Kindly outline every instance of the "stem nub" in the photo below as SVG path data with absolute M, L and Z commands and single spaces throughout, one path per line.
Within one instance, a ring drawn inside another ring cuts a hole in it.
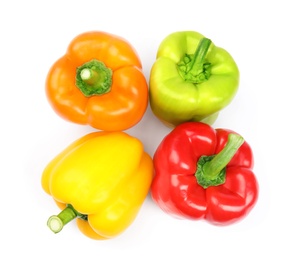
M 81 66 L 77 68 L 76 77 L 76 85 L 80 90 L 83 94 L 84 96 L 89 97 L 95 95 L 101 95 L 106 93 L 110 91 L 112 83 L 112 71 L 110 68 L 106 67 L 104 63 L 100 61 L 96 60 L 92 60 L 89 62 L 85 63 Z
M 85 220 L 87 220 L 87 215 L 84 215 L 78 212 L 74 209 L 72 205 L 68 204 L 67 204 L 66 208 L 59 213 L 58 215 L 54 215 L 49 218 L 47 222 L 47 226 L 55 233 L 57 233 L 61 231 L 66 224 L 77 217 L 79 217 Z
M 59 232 L 63 229 L 64 225 L 63 221 L 57 216 L 55 215 L 53 216 L 52 216 L 48 219 L 47 224 L 47 225 L 54 233 L 58 233 Z

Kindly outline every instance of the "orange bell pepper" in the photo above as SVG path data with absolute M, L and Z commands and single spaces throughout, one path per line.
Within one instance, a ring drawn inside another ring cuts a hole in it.
M 97 129 L 109 131 L 119 131 L 127 129 L 133 126 L 139 122 L 145 113 L 148 103 L 148 86 L 142 70 L 141 62 L 136 51 L 125 39 L 108 33 L 96 31 L 92 31 L 83 33 L 74 38 L 69 45 L 65 54 L 54 63 L 47 76 L 46 83 L 46 92 L 47 98 L 55 111 L 58 115 L 67 120 L 75 123 L 89 125 Z

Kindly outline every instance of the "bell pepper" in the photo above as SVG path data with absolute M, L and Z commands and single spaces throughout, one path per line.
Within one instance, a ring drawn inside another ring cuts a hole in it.
M 70 43 L 65 54 L 56 61 L 51 67 L 47 76 L 45 89 L 48 101 L 56 113 L 66 120 L 79 124 L 88 125 L 100 130 L 113 131 L 121 131 L 130 128 L 139 122 L 145 113 L 148 103 L 148 85 L 145 77 L 142 71 L 142 66 L 138 55 L 132 45 L 123 38 L 105 32 L 93 31 L 89 31 L 81 34 L 74 38 Z
M 215 46 L 210 40 L 198 32 L 190 31 L 180 31 L 168 35 L 161 43 L 158 49 L 156 60 L 151 69 L 149 87 L 149 95 L 151 108 L 156 117 L 160 119 L 165 124 L 173 127 L 184 122 L 191 121 L 201 121 L 212 125 L 216 120 L 220 111 L 232 101 L 237 91 L 239 84 L 239 70 L 232 56 L 225 49 Z
M 165 212 L 180 219 L 203 220 L 215 225 L 229 225 L 243 219 L 249 213 L 256 203 L 258 196 L 258 182 L 253 172 L 254 161 L 253 154 L 251 147 L 240 135 L 229 129 L 213 129 L 210 125 L 200 122 L 186 122 L 175 127 L 162 141 L 156 150 L 153 159 L 155 171 L 155 176 L 151 188 L 151 194 L 154 201 Z
M 153 164 L 152 159 L 143 149 L 142 143 L 136 138 L 122 132 L 108 132 L 102 131 L 88 134 L 75 141 L 48 163 L 42 174 L 41 182 L 43 190 L 50 195 L 62 211 L 58 214 L 50 217 L 47 222 L 50 229 L 55 233 L 59 233 L 66 224 L 75 219 L 78 227 L 81 232 L 88 237 L 94 239 L 110 239 L 122 233 L 133 222 L 139 211 L 149 191 L 153 175 Z

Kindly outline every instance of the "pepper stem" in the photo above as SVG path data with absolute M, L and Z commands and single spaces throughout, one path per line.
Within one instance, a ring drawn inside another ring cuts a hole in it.
M 226 166 L 231 160 L 234 156 L 240 147 L 244 142 L 243 137 L 237 134 L 230 133 L 226 144 L 224 148 L 217 154 L 212 156 L 203 156 L 199 159 L 197 167 L 198 167 L 195 175 L 199 184 L 204 188 L 211 186 L 216 186 L 225 183 Z
M 85 215 L 81 214 L 74 209 L 71 204 L 67 204 L 66 208 L 59 213 L 58 215 L 54 215 L 49 218 L 47 222 L 47 226 L 55 233 L 57 233 L 61 231 L 65 225 L 77 217 L 79 217 L 86 220 L 87 219 L 87 215 Z
M 178 71 L 181 77 L 186 81 L 193 83 L 200 83 L 204 81 L 208 80 L 211 74 L 211 65 L 212 64 L 207 61 L 206 60 L 206 56 L 208 51 L 211 44 L 211 40 L 207 38 L 202 38 L 200 41 L 194 54 L 185 54 L 182 59 L 181 59 L 177 65 Z
M 93 95 L 101 95 L 106 93 L 109 92 L 112 84 L 112 71 L 110 68 L 106 67 L 104 63 L 100 61 L 96 60 L 92 60 L 89 62 L 85 63 L 81 66 L 77 68 L 76 79 L 76 85 L 82 93 L 84 96 L 89 97 Z
M 89 85 L 94 85 L 99 79 L 99 75 L 95 70 L 87 68 L 85 68 L 81 70 L 80 75 L 81 79 L 86 83 Z

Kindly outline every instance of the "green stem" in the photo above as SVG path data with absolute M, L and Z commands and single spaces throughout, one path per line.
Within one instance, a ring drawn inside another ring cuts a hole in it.
M 80 75 L 80 76 L 83 81 L 84 82 L 89 85 L 95 85 L 95 83 L 99 81 L 100 75 L 99 77 L 99 73 L 96 73 L 98 72 L 92 69 L 86 68 L 85 68 L 81 70 Z
M 87 215 L 84 215 L 78 212 L 69 204 L 67 204 L 66 208 L 59 213 L 58 215 L 54 215 L 49 218 L 47 222 L 47 226 L 55 233 L 57 233 L 61 231 L 65 225 L 77 217 L 79 217 L 86 220 L 87 219 Z
M 92 60 L 89 62 L 85 63 L 81 66 L 77 68 L 76 77 L 76 85 L 80 90 L 83 94 L 84 96 L 89 97 L 93 95 L 101 95 L 106 93 L 110 91 L 112 83 L 112 71 L 110 68 L 106 67 L 104 63 L 100 61 L 96 60 Z
M 193 83 L 200 83 L 204 81 L 208 80 L 211 74 L 211 64 L 208 62 L 206 60 L 207 53 L 211 44 L 212 43 L 210 39 L 206 38 L 202 38 L 198 45 L 196 50 L 194 54 L 185 54 L 183 58 L 181 59 L 177 65 L 180 76 L 186 81 Z
M 224 183 L 225 181 L 226 166 L 231 160 L 234 156 L 240 147 L 244 142 L 243 136 L 238 135 L 232 133 L 228 135 L 228 139 L 226 144 L 224 148 L 217 154 L 213 156 L 203 156 L 199 159 L 197 171 L 195 175 L 199 184 L 203 187 L 206 188 L 210 186 L 216 186 Z

